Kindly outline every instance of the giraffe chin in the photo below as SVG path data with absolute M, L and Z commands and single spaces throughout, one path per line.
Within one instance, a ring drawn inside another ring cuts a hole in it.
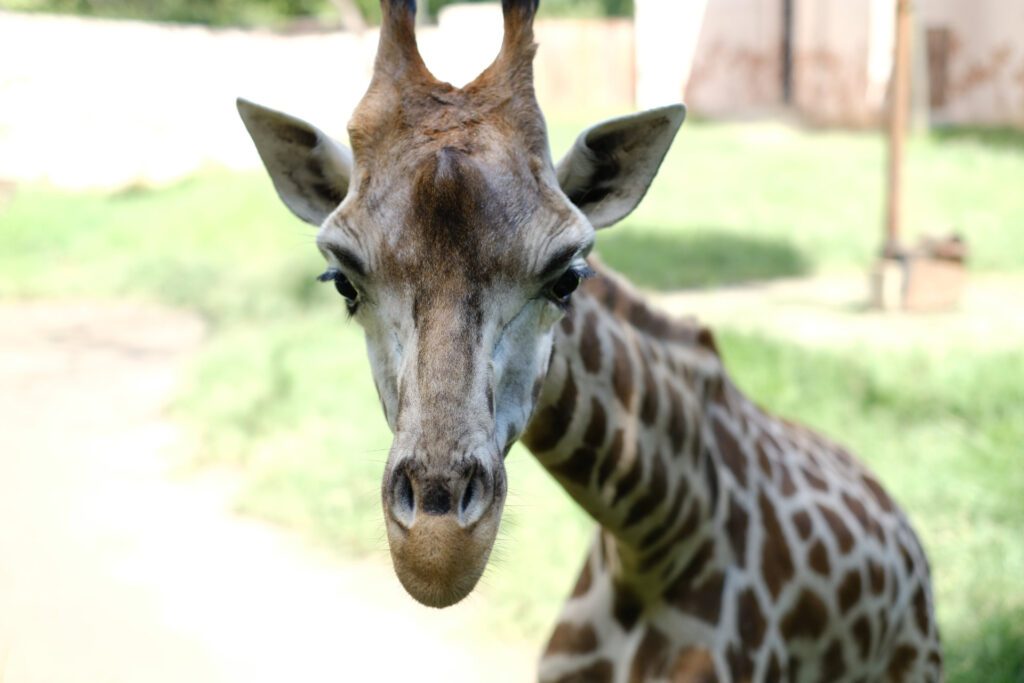
M 473 590 L 485 568 L 496 536 L 500 517 L 499 513 L 486 515 L 475 524 L 467 528 L 461 526 L 454 515 L 434 516 L 421 514 L 408 529 L 389 519 L 387 524 L 390 551 L 395 571 L 400 583 L 413 598 L 425 606 L 440 608 L 448 607 L 462 600 Z

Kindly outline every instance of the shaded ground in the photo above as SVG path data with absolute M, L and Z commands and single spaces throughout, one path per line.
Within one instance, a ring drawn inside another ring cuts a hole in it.
M 414 605 L 401 591 L 389 567 L 372 564 L 343 564 L 310 550 L 285 533 L 231 514 L 232 482 L 226 476 L 176 477 L 168 454 L 187 447 L 178 431 L 160 416 L 183 363 L 204 336 L 196 318 L 176 312 L 119 304 L 44 303 L 27 305 L 0 304 L 0 632 L 0 678 L 4 683 L 278 681 L 416 680 L 421 681 L 529 681 L 536 657 L 528 647 L 481 642 L 473 606 L 438 613 Z

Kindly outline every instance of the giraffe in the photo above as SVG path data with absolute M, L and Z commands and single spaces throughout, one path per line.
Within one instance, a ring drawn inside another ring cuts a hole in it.
M 594 541 L 539 663 L 543 683 L 674 681 L 941 681 L 942 653 L 935 619 L 927 559 L 906 516 L 862 463 L 840 446 L 802 426 L 771 415 L 742 394 L 727 373 L 711 332 L 692 319 L 674 320 L 648 306 L 639 293 L 590 254 L 596 232 L 627 216 L 643 197 L 686 114 L 681 104 L 615 119 L 586 130 L 559 164 L 552 163 L 532 81 L 534 0 L 502 0 L 505 30 L 498 57 L 477 79 L 459 89 L 432 77 L 416 49 L 413 0 L 382 0 L 382 26 L 372 82 L 349 122 L 350 150 L 304 121 L 239 99 L 239 111 L 281 199 L 300 218 L 318 227 L 317 244 L 328 265 L 320 280 L 333 283 L 352 319 L 364 328 L 372 373 L 384 415 L 394 437 L 382 479 L 382 509 L 396 577 L 412 597 L 429 607 L 448 607 L 471 593 L 484 569 L 497 532 L 507 488 L 503 459 L 518 439 L 599 525 Z

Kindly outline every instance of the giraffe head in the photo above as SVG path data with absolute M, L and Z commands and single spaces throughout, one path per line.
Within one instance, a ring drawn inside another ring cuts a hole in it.
M 534 97 L 532 69 L 534 0 L 503 0 L 505 34 L 498 57 L 478 78 L 460 89 L 434 79 L 419 56 L 414 33 L 415 0 L 382 0 L 382 26 L 372 82 L 349 122 L 350 150 L 298 119 L 240 100 L 238 108 L 282 200 L 298 217 L 319 227 L 317 243 L 328 265 L 321 279 L 333 282 L 354 320 L 364 328 L 374 379 L 393 441 L 382 483 L 382 502 L 395 573 L 411 595 L 424 604 L 441 607 L 456 603 L 472 590 L 484 569 L 498 529 L 507 486 L 503 459 L 530 419 L 551 353 L 554 329 L 578 283 L 588 272 L 584 259 L 592 246 L 595 229 L 616 222 L 638 205 L 685 115 L 679 105 L 608 122 L 587 130 L 557 167 L 550 160 L 545 124 Z

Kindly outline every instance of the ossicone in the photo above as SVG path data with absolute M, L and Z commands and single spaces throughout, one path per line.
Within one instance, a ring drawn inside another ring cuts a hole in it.
M 432 80 L 419 52 L 416 40 L 415 30 L 416 0 L 381 0 L 381 12 L 382 16 L 378 48 L 374 71 L 375 77 L 389 77 L 396 80 L 415 78 Z

